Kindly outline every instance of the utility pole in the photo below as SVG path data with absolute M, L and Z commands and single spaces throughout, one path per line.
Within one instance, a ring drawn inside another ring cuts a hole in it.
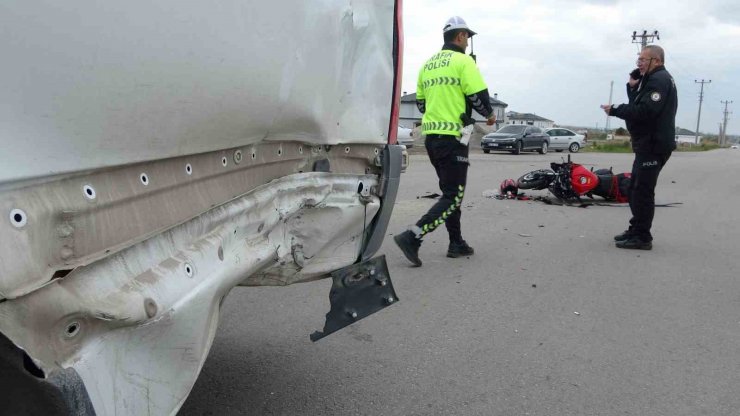
M 614 81 L 612 80 L 611 82 L 609 99 L 608 104 L 609 105 L 613 104 L 612 103 L 613 93 L 613 89 Z M 605 128 L 605 132 L 609 133 L 608 132 L 610 125 L 610 117 L 608 114 L 606 117 Z
M 718 123 L 719 127 L 719 132 L 718 141 L 718 145 L 721 145 L 723 134 L 723 124 L 720 122 Z
M 641 49 L 645 47 L 649 43 L 653 43 L 655 39 L 660 40 L 659 33 L 656 29 L 652 34 L 648 34 L 646 30 L 643 30 L 643 33 L 639 36 L 636 31 L 633 31 L 632 38 L 632 43 L 639 44 L 641 45 Z
M 726 144 L 727 141 L 726 136 L 726 131 L 728 118 L 728 114 L 732 114 L 732 112 L 728 112 L 728 108 L 727 110 L 728 104 L 733 104 L 733 101 L 721 101 L 725 106 L 724 113 L 723 111 L 724 117 L 724 119 L 722 127 L 722 134 L 720 140 L 721 140 L 720 144 L 722 145 Z
M 705 81 L 703 78 L 701 81 L 695 80 L 695 83 L 697 83 L 701 84 L 701 89 L 699 99 L 699 106 L 697 120 L 697 124 L 695 134 L 695 143 L 698 144 L 699 130 L 700 123 L 701 109 L 702 104 L 703 100 L 703 94 L 704 84 L 707 83 L 711 83 L 711 80 Z

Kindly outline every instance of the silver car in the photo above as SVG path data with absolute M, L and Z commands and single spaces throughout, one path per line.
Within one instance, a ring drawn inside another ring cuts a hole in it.
M 544 132 L 550 136 L 550 149 L 560 152 L 567 149 L 572 153 L 577 153 L 581 148 L 585 146 L 585 136 L 574 132 L 568 129 L 560 128 L 550 128 Z
M 398 144 L 406 146 L 408 148 L 413 148 L 414 144 L 413 130 L 409 128 L 399 126 L 398 129 L 397 140 Z

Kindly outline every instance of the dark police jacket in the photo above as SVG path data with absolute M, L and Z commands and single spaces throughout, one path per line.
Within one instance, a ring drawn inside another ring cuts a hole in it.
M 631 136 L 633 152 L 644 154 L 669 154 L 676 148 L 675 139 L 675 118 L 678 104 L 677 93 L 674 80 L 664 66 L 660 66 L 644 76 L 639 85 L 633 89 L 627 83 L 627 92 L 629 99 L 629 103 L 613 107 L 610 111 L 610 115 L 623 119 Z

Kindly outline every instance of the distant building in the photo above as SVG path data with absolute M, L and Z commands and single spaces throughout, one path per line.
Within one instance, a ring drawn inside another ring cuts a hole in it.
M 695 132 L 682 128 L 676 126 L 676 134 L 675 138 L 677 143 L 687 143 L 696 144 L 696 136 Z M 700 144 L 703 136 L 699 135 L 699 142 Z
M 419 111 L 416 105 L 416 93 L 404 94 L 401 99 L 401 102 L 399 118 L 399 126 L 404 127 L 411 128 L 415 127 L 415 123 L 421 123 L 422 115 Z M 490 99 L 491 104 L 496 115 L 496 129 L 506 124 L 506 108 L 509 105 L 499 100 L 496 93 Z M 485 122 L 485 118 L 473 111 L 473 118 L 478 122 Z
M 551 120 L 545 118 L 531 113 L 520 113 L 511 111 L 506 114 L 507 118 L 507 124 L 522 124 L 536 126 L 544 129 L 553 127 L 555 123 Z

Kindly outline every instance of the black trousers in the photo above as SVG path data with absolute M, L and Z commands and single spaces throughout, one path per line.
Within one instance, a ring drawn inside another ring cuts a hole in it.
M 469 164 L 468 157 L 468 147 L 461 144 L 454 136 L 438 135 L 427 135 L 425 144 L 429 158 L 436 171 L 442 196 L 416 224 L 421 230 L 422 236 L 433 231 L 441 224 L 445 224 L 449 234 L 450 241 L 458 243 L 463 241 L 460 222 L 461 216 L 461 205 L 464 195 L 468 168 Z
M 629 203 L 632 215 L 629 228 L 631 233 L 645 241 L 652 241 L 651 229 L 655 208 L 655 189 L 659 174 L 671 155 L 670 153 L 667 154 L 635 154 L 631 175 L 631 179 L 629 199 Z

